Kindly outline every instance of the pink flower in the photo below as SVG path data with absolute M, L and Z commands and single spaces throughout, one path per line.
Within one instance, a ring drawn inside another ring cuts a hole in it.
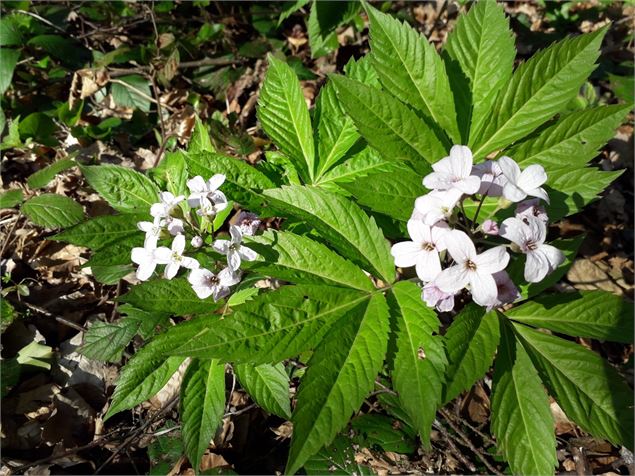
M 476 175 L 482 180 L 478 192 L 480 194 L 495 197 L 502 196 L 503 192 L 503 188 L 507 181 L 497 161 L 493 160 L 486 160 L 484 162 L 474 165 L 472 171 L 472 175 Z
M 498 225 L 495 221 L 491 220 L 487 219 L 489 220 L 485 220 L 481 226 L 482 231 L 486 234 L 489 235 L 498 235 L 499 233 L 499 229 Z
M 564 262 L 565 258 L 563 252 L 551 245 L 544 244 L 547 231 L 546 224 L 538 218 L 531 216 L 527 216 L 522 219 L 516 217 L 512 217 L 504 220 L 501 226 L 500 235 L 516 244 L 527 257 L 524 272 L 524 277 L 527 282 L 538 282 Z
M 426 188 L 436 190 L 443 190 L 456 189 L 468 195 L 475 193 L 479 190 L 480 182 L 479 176 L 471 175 L 473 161 L 472 152 L 468 147 L 460 145 L 454 145 L 450 151 L 450 155 L 444 158 L 432 165 L 434 171 L 423 178 L 423 184 Z
M 434 280 L 435 285 L 442 291 L 446 293 L 455 293 L 469 285 L 475 303 L 484 306 L 488 306 L 494 303 L 498 294 L 496 283 L 492 275 L 506 267 L 509 261 L 509 255 L 503 246 L 492 248 L 480 254 L 477 254 L 474 244 L 463 231 L 453 230 L 443 237 L 449 253 L 457 264 L 442 271 Z
M 439 256 L 439 252 L 445 250 L 443 242 L 443 236 L 449 231 L 447 226 L 443 221 L 433 226 L 426 225 L 422 220 L 409 220 L 407 224 L 409 234 L 412 240 L 399 243 L 392 246 L 391 253 L 395 260 L 395 266 L 402 267 L 408 267 L 415 266 L 417 275 L 424 282 L 431 281 L 441 270 L 441 265 Z
M 549 203 L 549 198 L 545 190 L 541 186 L 546 182 L 547 178 L 544 168 L 540 165 L 530 165 L 522 171 L 516 162 L 508 156 L 503 156 L 497 161 L 507 181 L 503 188 L 503 196 L 507 199 L 513 202 L 518 202 L 524 199 L 528 196 L 538 197 Z
M 450 312 L 454 307 L 454 294 L 441 291 L 432 281 L 423 287 L 422 294 L 422 299 L 430 308 L 434 307 L 440 312 Z

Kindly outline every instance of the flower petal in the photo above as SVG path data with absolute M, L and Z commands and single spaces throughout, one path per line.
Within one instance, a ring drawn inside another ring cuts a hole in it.
M 492 306 L 496 301 L 498 293 L 496 283 L 492 275 L 488 273 L 483 273 L 478 271 L 476 272 L 470 273 L 470 289 L 474 302 L 482 306 Z
M 136 264 L 140 265 L 154 261 L 154 254 L 145 247 L 136 247 L 131 250 L 131 261 Z
M 232 286 L 239 283 L 241 278 L 241 273 L 232 271 L 230 268 L 225 268 L 218 273 L 219 282 L 221 286 L 226 287 Z
M 136 276 L 139 280 L 144 281 L 148 280 L 152 275 L 156 267 L 157 263 L 153 261 L 151 262 L 147 262 L 140 265 L 139 266 L 136 272 Z
M 409 241 L 394 244 L 391 249 L 391 253 L 394 258 L 395 267 L 409 267 L 413 266 L 417 263 L 418 255 L 423 252 L 420 244 Z
M 150 212 L 151 216 L 155 217 L 156 218 L 164 217 L 167 215 L 165 205 L 162 203 L 156 203 L 151 206 Z
M 539 245 L 545 242 L 547 231 L 547 227 L 545 222 L 536 217 L 532 216 L 528 216 L 521 220 L 525 223 L 525 227 L 528 241 L 531 241 L 533 245 Z
M 172 251 L 178 253 L 179 255 L 182 254 L 185 248 L 185 236 L 181 234 L 182 235 L 177 235 L 174 239 L 171 246 Z
M 212 246 L 214 250 L 221 254 L 226 255 L 228 252 L 230 245 L 231 244 L 229 240 L 217 240 L 213 242 Z
M 214 275 L 210 270 L 202 268 L 198 268 L 191 271 L 187 279 L 189 283 L 193 286 L 204 287 L 210 280 Z
M 220 286 L 215 286 L 213 294 L 213 298 L 215 302 L 229 295 L 230 291 L 228 288 Z
M 478 255 L 473 259 L 478 273 L 487 273 L 491 274 L 503 270 L 509 262 L 510 257 L 504 246 L 498 246 L 493 248 L 489 249 Z
M 180 263 L 175 261 L 170 261 L 166 266 L 164 272 L 164 277 L 169 280 L 170 280 L 174 278 L 178 272 L 180 268 Z
M 418 243 L 428 242 L 431 241 L 430 227 L 421 220 L 414 220 L 412 219 L 407 222 L 407 227 L 409 235 L 413 242 Z
M 455 293 L 464 288 L 469 281 L 469 273 L 463 265 L 455 265 L 444 270 L 435 277 L 433 283 L 442 291 L 448 293 Z
M 527 282 L 532 283 L 539 282 L 549 273 L 549 263 L 545 255 L 537 249 L 527 253 L 524 271 L 524 277 Z
M 242 233 L 239 227 L 235 226 L 236 225 L 231 225 L 230 227 L 231 243 L 234 244 L 240 244 L 242 240 Z
M 439 255 L 436 250 L 430 251 L 423 250 L 417 255 L 416 270 L 417 275 L 421 281 L 426 282 L 432 281 L 441 271 L 441 265 Z
M 549 274 L 553 271 L 564 262 L 565 258 L 564 253 L 559 249 L 551 245 L 543 244 L 535 251 L 539 251 L 545 258 L 549 266 Z
M 155 261 L 159 264 L 168 264 L 172 259 L 172 254 L 173 254 L 172 250 L 166 247 L 160 247 L 156 249 L 155 248 L 153 256 Z
M 507 199 L 513 202 L 517 202 L 521 201 L 527 197 L 527 193 L 518 187 L 510 180 L 503 188 L 503 196 Z
M 207 183 L 207 190 L 208 192 L 215 191 L 223 184 L 226 178 L 226 176 L 222 174 L 216 174 L 210 178 Z
M 478 192 L 480 187 L 481 180 L 478 176 L 470 175 L 460 181 L 454 183 L 453 186 L 460 191 L 465 194 L 470 195 Z
M 192 288 L 196 294 L 200 299 L 205 299 L 212 295 L 214 291 L 217 287 L 215 286 L 194 286 L 193 284 Z
M 527 193 L 530 197 L 531 196 L 537 197 L 543 200 L 547 203 L 550 203 L 549 197 L 546 191 L 541 187 L 530 190 L 528 190 Z
M 471 150 L 467 146 L 461 145 L 453 145 L 450 151 L 451 167 L 452 174 L 458 177 L 466 177 L 470 175 L 473 163 L 473 158 Z
M 432 172 L 424 177 L 423 181 L 423 185 L 427 188 L 431 190 L 446 190 L 452 187 L 453 184 L 451 175 L 444 172 Z
M 181 260 L 181 266 L 192 270 L 199 268 L 200 264 L 199 263 L 196 259 L 189 257 L 183 257 Z
M 227 260 L 228 266 L 231 270 L 236 271 L 239 269 L 241 262 L 241 257 L 239 253 L 235 250 L 230 248 L 228 251 L 227 256 Z
M 206 192 L 206 184 L 204 179 L 200 176 L 196 176 L 186 182 L 189 189 L 193 194 Z
M 445 236 L 451 231 L 447 223 L 442 221 L 437 221 L 430 229 L 431 241 L 435 246 L 438 251 L 444 251 L 447 247 L 445 243 Z
M 137 223 L 137 228 L 142 231 L 147 233 L 152 231 L 154 227 L 154 223 L 146 221 L 142 221 Z
M 500 168 L 503 175 L 512 183 L 517 184 L 521 174 L 520 168 L 514 160 L 507 156 L 503 156 L 498 159 L 497 163 Z
M 532 164 L 525 168 L 522 172 L 517 182 L 518 187 L 526 191 L 534 189 L 539 187 L 543 185 L 547 180 L 547 175 L 544 169 L 541 165 L 536 164 Z
M 527 233 L 526 226 L 523 221 L 515 217 L 511 217 L 504 220 L 500 226 L 498 235 L 520 246 L 524 245 L 527 240 Z
M 467 234 L 459 230 L 453 230 L 445 235 L 444 241 L 448 251 L 454 260 L 458 263 L 463 263 L 468 260 L 473 260 L 476 256 L 476 252 L 474 244 Z
M 238 252 L 241 258 L 242 259 L 246 261 L 252 261 L 256 260 L 258 255 L 256 252 L 249 248 L 245 246 L 241 246 L 238 250 Z

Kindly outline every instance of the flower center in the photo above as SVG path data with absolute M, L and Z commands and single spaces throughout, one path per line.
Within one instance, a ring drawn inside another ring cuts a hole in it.
M 429 242 L 423 242 L 421 246 L 422 249 L 426 251 L 431 251 L 435 250 L 435 246 L 433 243 Z
M 475 263 L 473 261 L 469 260 L 468 259 L 465 263 L 465 268 L 471 271 L 476 271 L 477 267 Z
M 177 252 L 173 252 L 171 257 L 173 262 L 179 262 L 182 260 L 182 256 L 178 253 Z
M 234 251 L 238 251 L 240 249 L 241 245 L 238 243 L 232 243 L 229 247 L 230 249 Z
M 217 286 L 220 282 L 219 278 L 216 276 L 210 276 L 207 281 L 208 285 L 212 287 L 215 286 Z
M 538 248 L 538 245 L 533 241 L 528 241 L 525 245 L 526 250 L 531 251 L 532 251 Z

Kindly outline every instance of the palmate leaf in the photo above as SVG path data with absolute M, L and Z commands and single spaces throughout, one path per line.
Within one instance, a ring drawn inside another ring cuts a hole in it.
M 262 235 L 249 238 L 250 248 L 259 253 L 262 260 L 255 263 L 252 268 L 260 273 L 295 283 L 326 284 L 342 286 L 367 291 L 371 291 L 375 288 L 369 279 L 360 268 L 331 250 L 326 246 L 307 237 L 287 232 L 269 231 Z
M 472 105 L 469 117 L 469 137 L 473 136 L 490 117 L 490 112 L 494 104 L 498 92 L 508 81 L 512 74 L 513 64 L 516 53 L 513 34 L 509 27 L 509 21 L 505 16 L 503 8 L 492 0 L 474 2 L 468 13 L 460 16 L 455 27 L 448 36 L 445 48 L 451 59 L 457 63 L 460 69 L 469 81 L 470 101 Z
M 602 28 L 594 32 L 563 40 L 538 53 L 516 69 L 509 83 L 501 92 L 492 111 L 491 118 L 477 136 L 470 137 L 469 145 L 473 149 L 475 158 L 482 158 L 491 152 L 503 148 L 517 140 L 523 138 L 564 108 L 569 101 L 576 95 L 580 87 L 595 67 L 595 63 L 606 28 Z
M 340 100 L 345 111 L 351 117 L 360 133 L 369 144 L 379 151 L 386 160 L 397 161 L 409 161 L 416 165 L 418 171 L 422 174 L 430 169 L 429 165 L 444 157 L 448 150 L 429 125 L 419 118 L 416 113 L 387 93 L 343 76 L 333 75 L 329 78 L 335 86 Z
M 368 175 L 381 172 L 386 172 L 392 169 L 394 162 L 388 161 L 382 158 L 377 151 L 370 147 L 364 147 L 361 151 L 351 156 L 341 163 L 338 164 L 316 181 L 316 185 L 331 190 L 331 188 L 342 191 L 336 184 L 349 183 Z
M 513 308 L 505 313 L 509 318 L 534 326 L 573 336 L 585 337 L 611 341 L 629 343 L 633 342 L 633 305 L 620 297 L 604 291 L 580 291 L 580 292 L 540 296 L 520 306 Z
M 312 226 L 344 256 L 356 263 L 367 267 L 385 281 L 392 282 L 395 277 L 395 269 L 388 243 L 373 219 L 368 217 L 363 211 L 352 202 L 344 197 L 329 193 L 320 189 L 297 186 L 286 186 L 278 189 L 267 190 L 263 193 L 269 199 L 271 206 L 304 221 Z
M 122 213 L 135 213 L 148 212 L 152 204 L 159 201 L 159 191 L 156 185 L 146 176 L 129 168 L 112 165 L 100 165 L 96 166 L 80 166 L 80 169 L 90 186 L 96 191 L 116 210 Z
M 556 444 L 553 419 L 550 409 L 549 400 L 538 374 L 522 345 L 517 343 L 513 332 L 502 317 L 501 324 L 501 343 L 495 362 L 491 403 L 492 410 L 491 425 L 497 441 L 497 446 L 503 453 L 510 466 L 512 474 L 553 474 L 558 462 L 556 455 Z
M 376 294 L 365 303 L 357 307 L 334 325 L 310 359 L 307 371 L 303 378 L 298 393 L 297 404 L 292 417 L 294 429 L 287 466 L 285 473 L 292 474 L 298 471 L 307 460 L 325 445 L 329 444 L 340 430 L 345 427 L 352 413 L 358 409 L 366 395 L 373 388 L 375 378 L 383 363 L 388 341 L 388 307 L 383 296 Z
M 459 143 L 460 139 L 453 97 L 444 64 L 434 47 L 421 35 L 408 25 L 369 6 L 367 11 L 370 22 L 370 30 L 371 62 L 384 88 L 397 98 L 422 112 L 445 130 L 454 143 Z
M 239 381 L 242 386 L 257 404 L 266 411 L 289 420 L 291 417 L 291 411 L 289 395 L 289 378 L 282 363 L 274 365 L 266 364 L 256 366 L 249 364 L 235 364 L 234 369 Z
M 435 312 L 426 306 L 420 299 L 420 288 L 414 283 L 403 281 L 395 285 L 392 289 L 389 298 L 392 318 L 396 324 L 396 343 L 397 349 L 394 359 L 392 377 L 394 388 L 398 393 L 401 404 L 406 411 L 412 423 L 419 433 L 424 446 L 429 447 L 430 430 L 438 407 L 442 402 L 443 385 L 447 360 L 441 337 L 435 334 L 439 331 L 439 321 Z
M 148 215 L 142 215 L 124 214 L 126 215 L 106 216 L 102 216 L 91 219 L 67 229 L 51 237 L 50 240 L 63 241 L 76 245 L 98 250 L 107 246 L 113 243 L 119 242 L 136 235 L 142 236 L 137 226 L 138 221 L 149 220 Z
M 193 359 L 186 372 L 181 387 L 181 409 L 180 414 L 185 451 L 192 466 L 197 472 L 200 465 L 201 458 L 208 446 L 222 420 L 225 406 L 225 365 L 214 359 Z
M 622 444 L 632 449 L 634 437 L 632 412 L 633 408 L 633 393 L 614 368 L 595 353 L 575 343 L 531 329 L 521 324 L 513 324 L 516 333 L 537 369 L 550 394 L 555 398 L 568 417 L 586 431 L 597 437 L 606 439 L 614 444 Z
M 531 164 L 539 164 L 546 168 L 547 174 L 552 169 L 558 169 L 566 166 L 572 168 L 581 167 L 597 155 L 597 150 L 613 137 L 615 130 L 621 123 L 631 107 L 622 105 L 612 105 L 593 108 L 574 112 L 561 118 L 554 124 L 542 130 L 535 136 L 521 142 L 504 153 L 511 157 L 523 168 Z
M 482 378 L 490 367 L 500 339 L 500 331 L 497 318 L 494 312 L 485 313 L 484 309 L 474 304 L 470 304 L 461 311 L 455 318 L 444 337 L 448 363 L 443 402 L 446 403 L 455 398 L 458 394 L 472 386 L 478 379 Z
M 259 97 L 258 117 L 264 130 L 282 152 L 288 156 L 305 181 L 311 182 L 314 176 L 315 168 L 315 154 L 312 127 L 308 109 L 298 80 L 292 69 L 284 62 L 270 55 L 268 57 L 269 67 Z
M 361 305 L 370 298 L 367 293 L 328 286 L 309 285 L 283 286 L 277 291 L 262 294 L 242 305 L 228 318 L 200 318 L 177 326 L 158 338 L 156 346 L 165 348 L 164 355 L 178 355 L 203 358 L 217 358 L 229 362 L 260 364 L 280 362 L 286 358 L 290 358 L 315 347 L 322 339 L 334 322 L 357 306 Z

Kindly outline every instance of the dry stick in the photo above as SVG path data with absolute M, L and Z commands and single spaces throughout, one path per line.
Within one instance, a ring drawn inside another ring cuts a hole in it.
M 494 440 L 467 421 L 462 419 L 462 423 L 469 427 L 471 431 L 475 432 L 478 435 L 487 443 L 493 446 L 496 446 L 496 442 Z M 440 409 L 439 412 L 443 415 L 445 419 L 454 418 L 451 414 L 444 409 Z
M 503 476 L 503 473 L 499 472 L 497 469 L 492 466 L 482 453 L 482 452 L 478 450 L 464 432 L 452 421 L 448 418 L 441 412 L 445 419 L 445 420 L 450 426 L 460 437 L 463 442 L 483 463 L 491 473 L 499 476 Z
M 476 468 L 460 451 L 456 446 L 453 441 L 453 436 L 449 434 L 447 430 L 443 427 L 439 421 L 435 419 L 433 423 L 433 427 L 440 431 L 445 438 L 449 446 L 451 451 L 470 471 L 475 472 Z
M 11 237 L 13 234 L 16 228 L 19 221 L 22 216 L 21 212 L 19 212 L 17 218 L 14 222 L 6 237 L 2 246 L 0 249 L 0 257 L 2 257 L 7 247 Z
M 119 84 L 133 91 L 140 96 L 145 99 L 151 102 L 151 103 L 158 104 L 158 101 L 144 93 L 144 92 L 129 84 L 125 82 L 118 79 L 112 79 L 111 77 L 110 82 L 115 84 Z M 172 107 L 167 105 L 162 105 L 167 109 L 171 111 L 176 110 Z
M 108 459 L 96 470 L 94 474 L 97 474 L 106 466 L 125 448 L 130 445 L 130 443 L 142 433 L 163 414 L 170 410 L 177 401 L 179 397 L 178 393 L 167 403 L 165 407 L 154 415 L 140 427 L 136 430 L 118 446 Z

